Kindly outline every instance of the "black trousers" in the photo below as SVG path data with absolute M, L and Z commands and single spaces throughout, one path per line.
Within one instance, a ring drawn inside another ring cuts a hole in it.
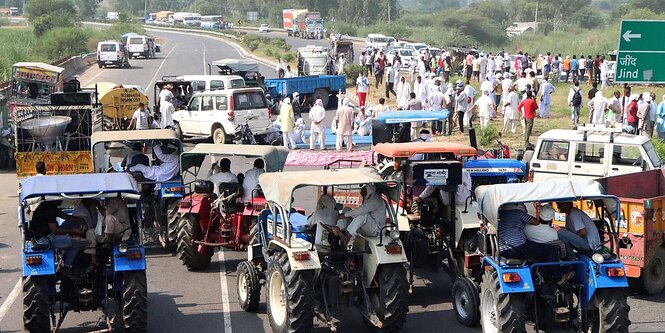
M 396 92 L 394 90 L 394 83 L 392 82 L 387 82 L 386 87 L 386 92 L 385 90 L 386 96 L 386 98 L 389 99 L 390 97 L 390 93 L 391 93 L 395 96 L 396 96 Z
M 464 112 L 462 111 L 457 111 L 458 121 L 459 126 L 460 130 L 460 132 L 464 133 L 464 123 L 463 125 Z

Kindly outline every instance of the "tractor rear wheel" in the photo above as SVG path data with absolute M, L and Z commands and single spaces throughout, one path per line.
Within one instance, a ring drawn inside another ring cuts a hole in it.
M 178 211 L 179 207 L 177 201 L 172 201 L 168 203 L 167 210 L 167 234 L 167 243 L 165 247 L 171 250 L 175 249 L 178 232 L 179 219 L 180 220 Z
M 50 310 L 48 292 L 48 286 L 49 276 L 29 276 L 23 278 L 23 316 L 24 330 L 31 333 L 50 332 L 50 323 L 49 316 Z
M 597 291 L 598 307 L 597 317 L 593 325 L 592 332 L 597 333 L 605 332 L 610 333 L 625 333 L 629 332 L 629 326 L 631 323 L 629 319 L 629 315 L 630 307 L 627 302 L 627 296 L 623 289 L 605 289 Z
M 495 271 L 491 271 L 484 274 L 481 286 L 481 301 L 480 305 L 481 311 L 481 323 L 483 333 L 526 333 L 526 326 L 527 308 L 524 293 L 502 293 L 499 281 L 498 273 Z
M 238 280 L 237 284 L 238 292 L 238 299 L 240 307 L 247 312 L 255 312 L 258 307 L 260 299 L 261 284 L 260 283 L 259 275 L 256 268 L 252 262 L 246 261 L 238 263 L 237 272 Z
M 288 255 L 284 252 L 280 252 L 273 255 L 268 263 L 267 286 L 267 302 L 269 319 L 273 332 L 278 333 L 297 333 L 311 332 L 313 328 L 314 310 L 314 298 L 308 271 L 296 271 L 291 269 Z
M 148 299 L 146 271 L 128 271 L 123 273 L 123 317 L 125 332 L 134 333 L 142 333 L 147 331 L 148 321 L 147 323 L 148 313 Z
M 258 230 L 259 232 L 258 225 L 257 220 L 259 220 L 255 217 L 252 217 L 249 234 L 248 240 L 249 238 L 248 245 L 251 246 L 255 244 L 258 244 L 259 240 L 258 239 Z
M 189 270 L 196 270 L 204 268 L 211 262 L 211 256 L 203 255 L 198 251 L 198 245 L 193 241 L 202 239 L 202 232 L 200 229 L 197 218 L 190 214 L 186 214 L 180 218 L 177 237 L 177 252 L 180 259 L 187 268 Z
M 408 310 L 409 298 L 409 284 L 407 278 L 406 270 L 402 264 L 390 264 L 380 266 L 376 279 L 378 284 L 378 294 L 370 294 L 370 301 L 376 310 L 376 314 L 383 327 L 379 329 L 365 319 L 368 326 L 378 331 L 392 332 L 401 330 L 406 320 Z
M 452 288 L 453 308 L 454 309 L 457 321 L 464 325 L 469 327 L 477 325 L 479 323 L 480 315 L 479 309 L 480 301 L 478 290 L 475 284 L 468 278 L 463 277 L 455 280 Z
M 658 247 L 653 256 L 648 261 L 642 271 L 639 280 L 641 289 L 648 295 L 654 295 L 660 293 L 665 287 L 665 248 L 662 247 Z

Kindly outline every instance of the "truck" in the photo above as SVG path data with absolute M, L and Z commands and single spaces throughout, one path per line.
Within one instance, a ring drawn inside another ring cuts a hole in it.
M 329 74 L 330 55 L 327 47 L 311 45 L 304 47 L 297 48 L 297 62 L 298 76 L 315 75 L 322 75 Z
M 107 12 L 106 20 L 119 20 L 119 12 Z
M 19 11 L 17 7 L 10 7 L 8 8 L 0 8 L 0 16 L 17 16 L 19 15 Z
M 189 21 L 192 16 L 193 18 L 193 13 L 187 12 L 177 12 L 173 14 L 173 20 L 175 25 L 179 24 L 184 25 L 186 20 Z
M 323 22 L 320 12 L 303 12 L 298 15 L 296 20 L 298 25 L 299 37 L 303 39 L 322 39 L 324 31 Z
M 298 26 L 296 20 L 299 14 L 308 12 L 308 9 L 283 9 L 283 27 L 287 32 L 287 36 L 299 36 L 298 30 Z
M 161 11 L 156 13 L 156 20 L 169 20 L 175 14 L 171 11 Z
M 321 99 L 325 108 L 330 104 L 330 99 L 335 97 L 338 93 L 342 93 L 345 88 L 345 76 L 331 75 L 317 75 L 315 76 L 304 76 L 288 78 L 274 79 L 265 79 L 264 84 L 265 88 L 272 98 L 283 98 L 291 96 L 292 93 L 297 92 L 301 95 L 301 100 L 304 105 L 312 105 L 316 99 Z
M 340 55 L 344 54 L 347 60 L 351 62 L 355 60 L 353 44 L 353 41 L 344 39 L 345 40 L 341 40 L 336 39 L 332 44 L 330 51 L 330 55 L 332 59 L 339 59 Z
M 640 172 L 601 178 L 597 181 L 605 188 L 608 195 L 613 195 L 618 197 L 620 201 L 620 217 L 616 219 L 621 237 L 619 244 L 619 255 L 625 266 L 626 274 L 642 292 L 651 295 L 662 292 L 665 287 L 665 246 L 664 242 L 665 220 L 665 169 L 655 169 Z M 587 212 L 588 209 L 582 209 L 589 214 L 595 214 L 595 212 Z M 582 203 L 582 207 L 586 208 L 586 204 Z

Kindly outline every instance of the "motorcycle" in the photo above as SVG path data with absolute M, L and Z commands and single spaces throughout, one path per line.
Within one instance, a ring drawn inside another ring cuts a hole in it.
M 249 120 L 253 120 L 258 118 L 258 115 L 248 115 L 243 123 L 236 126 L 234 142 L 237 144 L 249 144 L 254 145 L 258 144 L 258 143 L 249 125 Z
M 495 148 L 492 148 L 488 150 L 484 151 L 479 149 L 478 152 L 478 159 L 510 159 L 510 150 L 508 146 L 503 144 L 498 138 L 496 141 L 499 147 Z
M 14 134 L 12 133 L 11 129 L 0 129 L 0 169 L 5 170 L 12 170 L 16 168 L 15 154 L 16 150 Z

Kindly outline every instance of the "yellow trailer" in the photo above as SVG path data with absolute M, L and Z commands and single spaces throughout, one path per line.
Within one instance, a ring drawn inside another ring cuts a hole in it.
M 100 102 L 102 106 L 104 118 L 104 130 L 126 130 L 134 113 L 139 108 L 139 103 L 144 103 L 147 109 L 149 107 L 148 98 L 142 88 L 138 86 L 128 85 L 120 85 L 109 82 L 101 82 L 96 84 Z M 88 88 L 94 88 L 94 85 L 90 87 Z

